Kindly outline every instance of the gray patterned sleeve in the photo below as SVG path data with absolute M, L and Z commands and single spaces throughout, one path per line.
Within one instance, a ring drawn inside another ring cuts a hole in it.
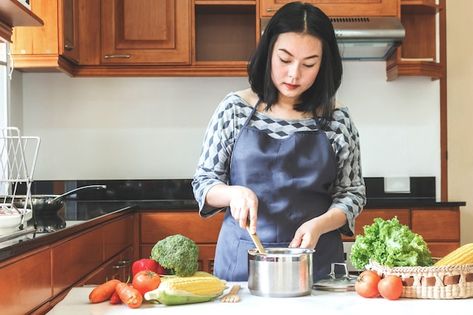
M 360 156 L 359 137 L 359 133 L 349 115 L 348 108 L 337 110 L 336 121 L 339 123 L 336 129 L 336 151 L 338 167 L 337 177 L 333 186 L 333 194 L 332 192 L 333 201 L 330 208 L 339 208 L 343 210 L 347 217 L 347 224 L 338 230 L 342 233 L 351 237 L 354 233 L 355 223 L 355 219 L 361 212 L 366 202 L 366 197 L 364 181 L 362 175 Z
M 221 102 L 214 113 L 208 125 L 204 138 L 203 145 L 197 168 L 194 175 L 192 183 L 194 195 L 199 205 L 199 214 L 205 217 L 214 214 L 222 209 L 212 208 L 205 204 L 205 199 L 208 192 L 212 187 L 220 183 L 227 184 L 229 175 L 229 164 L 234 141 L 235 128 L 234 119 L 234 107 L 232 103 L 234 98 L 230 93 Z

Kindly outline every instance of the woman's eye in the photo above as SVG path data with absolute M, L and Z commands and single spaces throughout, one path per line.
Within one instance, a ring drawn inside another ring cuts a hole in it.
M 314 67 L 316 65 L 314 64 L 304 64 L 305 67 L 310 68 Z
M 289 61 L 291 60 L 288 60 L 280 58 L 280 60 L 281 62 L 286 64 L 291 62 Z

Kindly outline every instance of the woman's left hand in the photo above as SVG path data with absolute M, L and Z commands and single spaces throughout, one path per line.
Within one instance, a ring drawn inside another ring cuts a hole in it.
M 289 245 L 289 247 L 314 249 L 319 239 L 321 234 L 324 234 L 320 230 L 318 226 L 317 218 L 308 221 L 304 223 L 296 230 L 295 235 L 293 239 Z

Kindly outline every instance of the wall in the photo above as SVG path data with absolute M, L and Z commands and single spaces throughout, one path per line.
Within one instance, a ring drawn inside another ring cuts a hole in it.
M 15 88 L 14 93 L 21 93 L 23 101 L 23 126 L 25 134 L 41 136 L 42 141 L 35 179 L 88 179 L 103 178 L 110 179 L 133 178 L 188 178 L 192 176 L 196 165 L 205 128 L 211 115 L 218 103 L 228 92 L 247 87 L 246 78 L 72 78 L 60 73 L 25 73 L 14 79 L 21 80 L 21 89 Z M 339 95 L 339 101 L 349 106 L 361 136 L 362 164 L 364 176 L 440 176 L 439 144 L 439 83 L 426 78 L 401 78 L 393 82 L 385 82 L 385 62 L 346 62 L 344 78 Z
M 473 178 L 473 142 L 469 128 L 472 124 L 473 110 L 472 104 L 473 96 L 473 60 L 472 56 L 473 46 L 473 38 L 465 32 L 471 23 L 471 12 L 473 12 L 473 1 L 468 0 L 447 1 L 447 91 L 448 113 L 448 190 L 449 200 L 465 200 L 468 206 L 461 208 L 461 229 L 462 243 L 469 243 L 473 242 L 473 205 L 473 186 L 471 182 Z

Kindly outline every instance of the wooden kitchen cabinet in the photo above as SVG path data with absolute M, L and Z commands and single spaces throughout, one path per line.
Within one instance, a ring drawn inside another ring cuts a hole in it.
M 131 265 L 133 261 L 133 247 L 128 247 L 120 253 L 111 259 L 85 279 L 78 284 L 78 286 L 85 285 L 99 285 L 109 280 L 113 279 L 117 279 L 123 282 L 125 282 L 131 279 Z
M 40 27 L 18 27 L 14 29 L 11 48 L 11 51 L 14 62 L 14 67 L 17 69 L 29 68 L 42 69 L 54 69 L 58 67 L 59 44 L 58 13 L 58 0 L 31 0 L 31 10 L 43 20 L 44 25 Z
M 398 16 L 399 10 L 399 0 L 307 0 L 306 2 L 311 3 L 323 10 L 327 15 L 332 17 L 343 16 Z M 294 2 L 294 0 L 260 0 L 260 16 L 272 16 L 281 7 L 285 4 L 290 2 Z
M 0 264 L 0 305 L 2 314 L 26 314 L 46 303 L 52 296 L 51 269 L 51 259 L 49 247 L 46 247 L 7 261 Z
M 411 219 L 413 232 L 420 234 L 428 244 L 433 256 L 436 257 L 442 257 L 447 254 L 452 250 L 460 246 L 460 213 L 458 208 L 452 208 L 450 209 L 440 209 L 436 210 L 428 209 L 413 209 Z
M 53 294 L 56 295 L 60 293 L 64 290 L 70 287 L 78 281 L 85 275 L 92 272 L 101 265 L 104 248 L 103 249 L 102 234 L 101 229 L 94 229 L 93 231 L 87 232 L 73 238 L 65 241 L 52 247 L 52 255 L 53 270 L 52 274 L 53 284 Z
M 140 257 L 145 258 L 150 256 L 151 250 L 156 242 L 170 235 L 177 234 L 181 234 L 194 240 L 199 247 L 199 269 L 207 272 L 213 273 L 213 264 L 215 253 L 215 248 L 221 225 L 223 221 L 224 213 L 219 213 L 209 218 L 201 218 L 197 211 L 193 212 L 189 212 L 180 210 L 182 211 L 150 212 L 140 212 Z
M 78 64 L 89 65 L 97 65 L 100 61 L 100 34 L 96 34 L 100 26 L 100 2 L 95 0 L 32 0 L 31 3 L 33 11 L 44 19 L 44 27 L 24 27 L 15 29 L 12 50 L 15 69 L 23 71 L 54 71 L 63 70 L 74 75 L 74 66 Z
M 43 25 L 43 21 L 38 16 L 28 9 L 17 0 L 2 0 L 0 3 L 0 41 L 12 42 L 12 33 L 14 27 L 31 26 L 39 26 Z
M 445 77 L 445 56 L 442 52 L 445 48 L 446 17 L 445 10 L 445 0 L 440 0 L 438 5 L 435 0 L 401 0 L 401 11 L 400 18 L 406 32 L 403 42 L 396 52 L 387 62 L 387 76 L 388 80 L 393 80 L 400 76 L 426 76 L 436 80 Z
M 101 64 L 109 64 L 190 64 L 191 4 L 191 0 L 141 0 L 138 6 L 135 0 L 102 0 L 102 13 L 101 17 L 102 37 L 102 49 Z

